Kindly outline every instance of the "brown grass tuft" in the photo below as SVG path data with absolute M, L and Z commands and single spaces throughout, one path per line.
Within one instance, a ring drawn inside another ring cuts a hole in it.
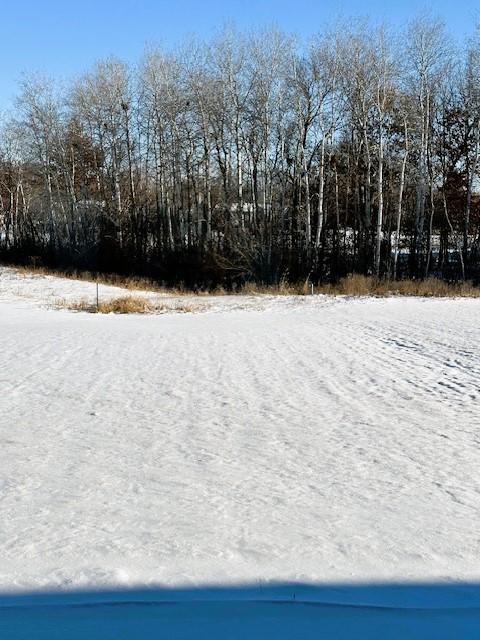
M 98 307 L 95 302 L 84 300 L 73 302 L 59 301 L 56 306 L 75 311 L 81 311 L 90 313 L 111 314 L 158 314 L 171 312 L 178 313 L 193 313 L 203 311 L 203 306 L 192 303 L 174 303 L 170 305 L 163 303 L 156 303 L 141 297 L 127 296 L 100 301 Z
M 111 313 L 120 314 L 129 314 L 133 313 L 140 314 L 146 314 L 153 313 L 155 309 L 153 305 L 145 298 L 128 296 L 100 301 L 98 306 L 94 303 L 84 300 L 67 305 L 71 310 L 80 311 L 86 311 L 92 313 L 98 313 L 107 314 Z
M 289 282 L 285 279 L 282 279 L 279 284 L 273 285 L 268 285 L 256 283 L 247 283 L 240 289 L 238 293 L 244 295 L 278 295 L 282 296 L 303 295 L 308 295 L 312 293 L 311 285 L 309 281 L 293 283 Z
M 353 274 L 352 276 L 342 279 L 337 285 L 332 287 L 333 293 L 337 293 L 341 295 L 358 296 L 362 296 L 371 295 L 376 287 L 376 284 L 373 278 L 368 278 L 358 274 Z

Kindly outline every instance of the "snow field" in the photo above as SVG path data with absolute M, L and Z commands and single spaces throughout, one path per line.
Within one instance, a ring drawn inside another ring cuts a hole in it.
M 48 309 L 51 299 L 80 297 L 91 284 L 36 276 L 21 282 L 13 270 L 0 271 L 0 591 L 203 584 L 267 583 L 272 580 L 324 583 L 375 580 L 474 580 L 478 578 L 480 482 L 479 402 L 480 398 L 480 300 L 277 298 L 211 298 L 207 313 L 157 316 L 101 316 Z

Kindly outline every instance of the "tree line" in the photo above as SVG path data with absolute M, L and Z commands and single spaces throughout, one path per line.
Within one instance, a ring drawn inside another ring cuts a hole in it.
M 440 20 L 423 15 L 399 31 L 367 23 L 344 24 L 324 31 L 306 44 L 274 28 L 246 34 L 229 28 L 208 42 L 192 39 L 174 52 L 150 47 L 136 66 L 112 58 L 101 62 L 68 86 L 35 75 L 21 81 L 14 112 L 0 128 L 0 256 L 13 261 L 38 261 L 46 265 L 148 275 L 170 284 L 183 282 L 189 286 L 231 286 L 249 280 L 274 284 L 280 280 L 326 282 L 356 272 L 391 278 L 438 276 L 450 280 L 480 279 L 480 38 L 477 31 L 462 48 L 454 45 Z

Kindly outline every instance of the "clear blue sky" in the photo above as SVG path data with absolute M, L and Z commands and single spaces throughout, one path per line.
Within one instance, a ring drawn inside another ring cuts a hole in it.
M 23 72 L 37 71 L 65 79 L 84 71 L 97 59 L 112 55 L 131 61 L 138 60 L 146 43 L 157 42 L 172 46 L 192 33 L 208 37 L 226 22 L 233 22 L 241 28 L 272 24 L 306 37 L 321 30 L 322 25 L 340 16 L 370 16 L 396 24 L 402 24 L 414 14 L 427 9 L 443 18 L 452 34 L 459 39 L 472 32 L 473 25 L 480 14 L 478 0 L 433 0 L 429 2 L 414 0 L 138 0 L 4 0 L 1 13 L 0 50 L 0 110 L 8 108 L 15 93 L 18 80 Z

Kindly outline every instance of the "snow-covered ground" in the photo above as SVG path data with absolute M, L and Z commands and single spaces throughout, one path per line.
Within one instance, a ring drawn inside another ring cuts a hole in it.
M 315 584 L 430 580 L 439 585 L 480 579 L 480 300 L 368 299 L 269 297 L 192 298 L 202 304 L 202 313 L 143 316 L 96 315 L 54 309 L 56 301 L 95 297 L 95 284 L 50 277 L 20 275 L 12 269 L 0 269 L 0 591 L 7 602 L 19 591 L 151 587 L 159 588 L 216 583 L 226 589 L 239 582 L 259 588 L 271 581 Z M 480 606 L 480 590 L 455 598 L 456 606 Z M 342 605 L 356 596 L 336 590 L 325 600 Z M 113 287 L 100 287 L 101 296 L 125 294 Z M 373 591 L 368 605 L 381 604 Z

